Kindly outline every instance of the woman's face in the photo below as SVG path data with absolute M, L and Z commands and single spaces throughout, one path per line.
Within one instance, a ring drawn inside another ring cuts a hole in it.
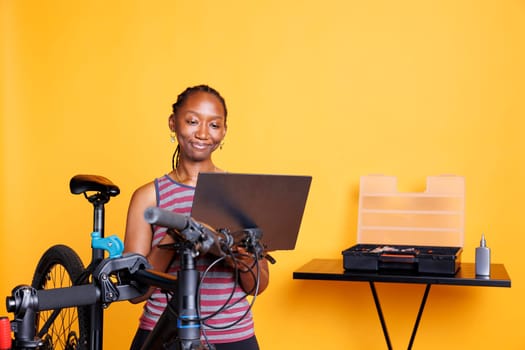
M 180 147 L 180 157 L 195 161 L 201 161 L 210 159 L 213 151 L 217 149 L 222 141 L 226 133 L 225 112 L 221 102 L 214 94 L 198 91 L 189 95 L 183 105 L 178 108 L 176 115 L 171 115 L 169 119 L 169 128 L 176 133 L 178 143 Z

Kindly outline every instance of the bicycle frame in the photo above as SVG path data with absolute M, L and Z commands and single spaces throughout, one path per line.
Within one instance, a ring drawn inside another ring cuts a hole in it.
M 93 350 L 98 349 L 102 349 L 103 333 L 103 306 L 98 302 L 91 305 L 90 322 L 90 334 L 89 338 L 92 344 L 91 349 Z M 94 206 L 93 231 L 95 233 L 99 233 L 99 238 L 104 239 L 104 233 L 105 211 L 104 205 L 109 199 L 109 197 L 102 195 L 98 195 L 89 200 Z M 99 248 L 92 248 L 92 263 L 97 264 L 104 259 L 104 250 Z
M 39 338 L 48 332 L 50 325 L 54 323 L 56 318 L 63 308 L 84 305 L 89 307 L 89 318 L 88 325 L 89 333 L 86 338 L 88 342 L 87 349 L 94 350 L 102 349 L 103 327 L 103 311 L 104 307 L 90 291 L 95 286 L 96 280 L 92 279 L 92 288 L 86 285 L 75 286 L 74 291 L 83 297 L 75 302 L 79 305 L 70 305 L 66 302 L 59 305 L 52 303 L 53 297 L 62 302 L 62 293 L 55 291 L 38 291 L 27 286 L 21 286 L 13 289 L 13 299 L 5 301 L 9 312 L 13 308 L 16 316 L 12 324 L 13 330 L 20 340 L 17 343 L 15 338 L 15 347 L 28 348 L 33 348 L 43 345 Z M 73 284 L 83 284 L 91 275 L 91 270 L 103 260 L 105 249 L 109 252 L 110 257 L 114 257 L 117 250 L 124 246 L 115 235 L 104 239 L 105 205 L 113 196 L 117 196 L 120 192 L 119 188 L 109 180 L 101 176 L 91 175 L 77 175 L 72 177 L 69 184 L 71 193 L 76 194 L 83 194 L 88 201 L 93 205 L 93 230 L 91 234 L 92 251 L 91 262 Z M 54 311 L 36 335 L 33 329 L 36 319 L 35 311 L 52 310 Z M 35 300 L 40 304 L 39 309 L 34 306 L 30 307 L 26 306 L 21 307 L 16 305 L 15 300 L 27 300 L 34 302 L 33 297 L 39 293 L 45 294 L 49 292 L 50 296 L 49 307 L 46 306 L 46 296 Z M 71 254 L 77 256 L 75 252 L 71 250 Z
M 145 257 L 138 254 L 130 254 L 122 255 L 123 244 L 117 236 L 104 237 L 104 204 L 108 202 L 110 197 L 118 194 L 118 188 L 110 183 L 101 183 L 100 179 L 93 180 L 92 176 L 73 178 L 70 184 L 72 193 L 82 193 L 94 206 L 94 214 L 92 238 L 92 261 L 86 269 L 92 278 L 91 283 L 51 289 L 36 289 L 25 285 L 17 286 L 6 300 L 7 311 L 14 313 L 14 320 L 10 323 L 15 336 L 13 350 L 38 349 L 42 344 L 36 333 L 35 321 L 38 311 L 59 310 L 72 307 L 89 306 L 91 310 L 88 342 L 87 347 L 91 350 L 103 350 L 103 310 L 113 302 L 128 300 L 143 296 L 152 285 L 169 291 L 177 291 L 177 298 L 172 298 L 162 316 L 142 349 L 161 349 L 176 336 L 178 350 L 191 350 L 202 349 L 200 342 L 200 322 L 197 307 L 197 291 L 199 280 L 199 273 L 195 267 L 195 256 L 211 252 L 215 255 L 224 257 L 233 246 L 244 244 L 256 259 L 267 258 L 271 263 L 275 262 L 269 255 L 263 256 L 263 249 L 259 242 L 262 235 L 257 229 L 249 229 L 241 232 L 235 237 L 229 234 L 227 230 L 215 231 L 185 216 L 168 212 L 158 208 L 150 208 L 145 215 L 146 220 L 153 224 L 165 226 L 175 239 L 181 261 L 181 268 L 177 277 L 164 273 L 153 271 Z M 86 195 L 87 190 L 95 190 L 97 194 L 90 196 Z M 109 257 L 104 259 L 104 251 L 108 251 Z M 116 280 L 112 280 L 111 276 L 117 276 Z
M 35 336 L 36 331 L 34 327 L 36 312 L 77 306 L 92 305 L 106 307 L 113 302 L 129 300 L 143 295 L 151 285 L 171 291 L 177 290 L 177 298 L 173 298 L 166 309 L 143 347 L 148 350 L 164 349 L 164 344 L 168 343 L 177 334 L 179 350 L 185 350 L 202 349 L 200 342 L 200 324 L 196 308 L 199 273 L 195 268 L 195 242 L 184 243 L 180 252 L 182 267 L 177 278 L 171 275 L 150 270 L 150 266 L 145 257 L 138 254 L 127 254 L 123 256 L 103 259 L 97 266 L 92 276 L 95 283 L 68 287 L 44 290 L 36 290 L 28 286 L 20 286 L 14 289 L 12 296 L 7 298 L 6 303 L 8 312 L 13 312 L 15 316 L 12 327 L 15 332 L 15 338 L 13 350 L 22 350 L 37 349 L 40 345 Z M 102 343 L 92 342 L 89 346 L 95 350 L 102 350 Z M 119 283 L 114 283 L 109 279 L 113 275 L 120 275 Z

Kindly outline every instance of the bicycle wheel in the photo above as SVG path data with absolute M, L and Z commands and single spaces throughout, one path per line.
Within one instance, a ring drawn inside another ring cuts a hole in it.
M 37 336 L 42 339 L 44 345 L 38 349 L 43 350 L 69 350 L 86 349 L 89 332 L 89 306 L 83 306 L 81 307 L 73 307 L 39 312 L 36 318 L 36 322 Z M 70 248 L 64 245 L 55 245 L 48 249 L 40 259 L 35 271 L 32 282 L 32 287 L 36 289 L 50 289 L 68 287 L 86 282 L 84 265 L 78 255 Z

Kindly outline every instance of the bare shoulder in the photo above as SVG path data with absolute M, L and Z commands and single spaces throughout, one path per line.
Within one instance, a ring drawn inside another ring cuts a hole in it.
M 141 254 L 145 256 L 148 254 L 151 248 L 151 243 L 152 235 L 151 226 L 144 220 L 144 212 L 147 207 L 154 206 L 156 205 L 156 201 L 155 186 L 154 182 L 150 182 L 136 189 L 133 194 L 129 205 L 126 225 L 126 229 L 124 243 L 126 252 L 133 252 Z
M 138 202 L 142 203 L 146 205 L 156 205 L 156 198 L 155 183 L 152 181 L 137 188 L 134 192 L 131 199 L 131 203 L 135 203 Z

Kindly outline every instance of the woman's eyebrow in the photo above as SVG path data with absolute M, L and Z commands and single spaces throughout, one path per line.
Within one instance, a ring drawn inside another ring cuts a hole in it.
M 210 116 L 204 115 L 196 111 L 189 109 L 187 110 L 186 110 L 185 114 L 194 114 L 199 116 L 203 116 L 215 119 L 224 119 L 224 116 L 222 115 L 208 115 Z

